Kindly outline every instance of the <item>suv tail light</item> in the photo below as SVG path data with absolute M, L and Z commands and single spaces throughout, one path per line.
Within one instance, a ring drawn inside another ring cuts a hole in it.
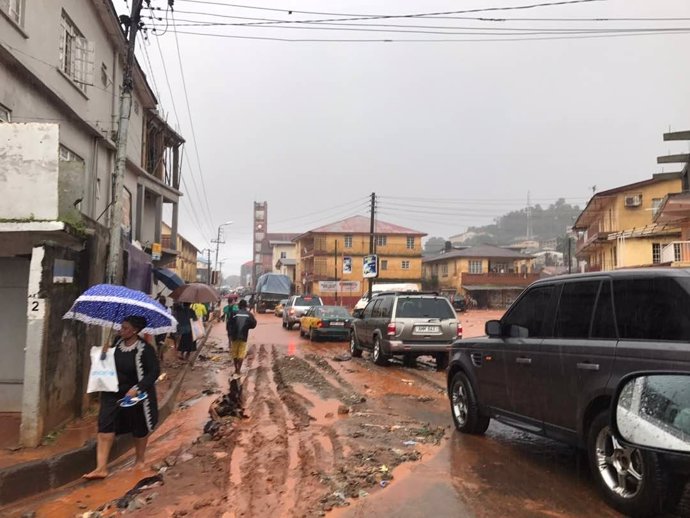
M 392 322 L 387 325 L 387 336 L 391 337 L 396 335 L 396 324 Z
M 461 323 L 459 322 L 458 321 L 457 328 L 457 338 L 462 338 L 463 336 L 463 328 Z
M 317 324 L 317 327 L 321 328 L 325 325 L 323 321 L 319 321 Z

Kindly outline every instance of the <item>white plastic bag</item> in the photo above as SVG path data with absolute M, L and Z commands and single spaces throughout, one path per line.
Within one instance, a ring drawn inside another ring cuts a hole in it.
M 100 392 L 118 392 L 118 380 L 114 358 L 115 348 L 109 348 L 105 354 L 105 359 L 102 359 L 103 347 L 92 347 L 90 352 L 91 360 L 91 365 L 88 382 L 87 393 Z
M 205 334 L 205 330 L 203 322 L 200 320 L 196 320 L 190 319 L 190 321 L 192 332 L 192 339 L 195 341 L 201 339 Z

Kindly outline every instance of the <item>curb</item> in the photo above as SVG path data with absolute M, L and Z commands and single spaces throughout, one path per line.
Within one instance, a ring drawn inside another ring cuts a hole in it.
M 80 478 L 85 473 L 94 469 L 96 465 L 96 439 L 91 439 L 81 447 L 47 458 L 18 464 L 0 469 L 0 506 L 4 506 L 49 490 L 61 487 Z M 176 399 L 188 370 L 193 367 L 197 357 L 205 347 L 213 321 L 209 322 L 206 328 L 206 332 L 195 354 L 178 375 L 159 407 L 159 418 L 158 427 L 174 411 L 176 404 Z M 110 463 L 132 449 L 133 442 L 129 435 L 116 437 L 110 457 Z

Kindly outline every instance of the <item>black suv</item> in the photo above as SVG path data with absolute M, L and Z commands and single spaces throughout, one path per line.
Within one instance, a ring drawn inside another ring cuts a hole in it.
M 609 427 L 611 399 L 619 380 L 627 373 L 646 370 L 690 370 L 690 270 L 654 268 L 556 277 L 535 282 L 515 302 L 500 321 L 486 322 L 486 337 L 457 341 L 453 346 L 447 379 L 452 415 L 458 431 L 482 435 L 492 418 L 512 426 L 574 445 L 586 450 L 595 481 L 610 504 L 626 514 L 635 516 L 658 511 L 661 504 L 669 504 L 687 480 L 671 476 L 667 459 L 652 452 L 623 448 L 611 434 Z
M 411 292 L 388 292 L 379 294 L 371 300 L 363 310 L 355 310 L 354 315 L 357 319 L 353 321 L 350 337 L 350 350 L 353 357 L 362 356 L 362 349 L 372 350 L 372 360 L 379 365 L 385 365 L 389 357 L 396 355 L 402 355 L 407 365 L 412 365 L 418 356 L 429 355 L 434 356 L 438 370 L 447 368 L 451 344 L 462 335 L 462 328 L 448 299 L 435 293 Z

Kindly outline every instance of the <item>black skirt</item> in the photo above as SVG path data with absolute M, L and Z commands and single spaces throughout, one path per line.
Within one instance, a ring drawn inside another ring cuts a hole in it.
M 98 422 L 98 433 L 114 433 L 118 435 L 130 433 L 136 438 L 144 438 L 154 429 L 158 421 L 158 408 L 155 390 L 149 390 L 147 399 L 132 407 L 122 408 L 116 403 L 125 395 L 119 393 L 101 392 Z
M 181 333 L 178 347 L 178 351 L 183 353 L 196 351 L 196 342 L 193 340 L 191 332 L 189 333 Z

